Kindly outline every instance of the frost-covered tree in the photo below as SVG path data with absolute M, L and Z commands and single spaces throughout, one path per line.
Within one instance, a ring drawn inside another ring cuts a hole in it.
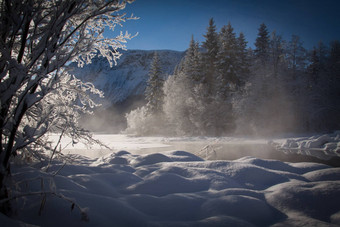
M 192 85 L 188 79 L 187 75 L 182 72 L 177 73 L 179 74 L 169 76 L 164 85 L 164 94 L 165 92 L 164 101 L 164 105 L 163 109 L 168 123 L 168 127 L 171 131 L 177 135 L 193 135 L 195 131 L 194 128 L 194 124 L 190 118 L 190 114 L 192 113 L 192 105 L 194 101 L 192 94 Z
M 160 66 L 160 60 L 158 55 L 156 51 L 154 54 L 153 60 L 151 64 L 149 74 L 149 78 L 147 82 L 147 86 L 145 92 L 145 97 L 147 101 L 147 108 L 151 115 L 152 114 L 159 113 L 162 111 L 163 105 L 163 100 L 164 96 L 163 89 L 163 85 L 164 81 L 162 73 Z
M 78 115 L 94 105 L 87 92 L 99 93 L 91 84 L 82 82 L 71 76 L 67 70 L 68 63 L 72 61 L 78 62 L 79 67 L 91 62 L 92 58 L 99 54 L 107 58 L 111 65 L 120 57 L 119 48 L 124 48 L 123 43 L 132 37 L 128 34 L 121 34 L 113 38 L 107 38 L 103 36 L 105 28 L 114 30 L 115 26 L 120 24 L 129 18 L 117 12 L 125 8 L 128 1 L 108 0 L 62 0 L 54 1 L 32 0 L 27 1 L 15 0 L 5 0 L 0 2 L 0 145 L 0 199 L 7 196 L 5 182 L 10 170 L 9 162 L 11 157 L 24 152 L 31 152 L 48 148 L 46 143 L 43 139 L 46 132 L 57 129 L 77 140 L 81 137 L 91 139 L 90 135 L 77 125 Z
M 174 133 L 178 135 L 203 135 L 206 133 L 205 129 L 205 125 L 207 125 L 207 110 L 208 112 L 207 104 L 211 94 L 208 95 L 207 83 L 205 83 L 205 75 L 202 71 L 202 62 L 201 53 L 199 52 L 198 43 L 194 41 L 193 36 L 183 59 L 180 65 L 175 72 L 174 75 L 169 76 L 165 83 L 164 90 L 165 95 L 164 100 L 164 105 L 163 109 L 168 123 L 168 128 Z

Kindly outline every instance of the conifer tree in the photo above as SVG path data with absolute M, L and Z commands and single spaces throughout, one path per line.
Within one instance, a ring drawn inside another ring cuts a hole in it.
M 331 124 L 332 129 L 337 130 L 340 126 L 340 42 L 337 40 L 330 42 L 330 47 L 328 61 L 328 71 L 329 71 L 328 75 L 329 87 L 327 95 L 327 99 L 329 100 L 329 121 Z
M 256 59 L 262 66 L 265 66 L 268 60 L 269 54 L 269 48 L 270 42 L 269 33 L 267 29 L 267 26 L 263 23 L 262 23 L 259 28 L 258 31 L 258 35 L 255 42 L 255 47 L 256 47 L 254 51 Z
M 205 81 L 203 82 L 207 83 L 209 93 L 212 93 L 214 89 L 215 78 L 215 64 L 217 60 L 218 48 L 218 35 L 216 31 L 216 26 L 215 26 L 213 18 L 212 17 L 209 21 L 209 26 L 208 26 L 206 34 L 204 35 L 205 39 L 205 40 L 202 45 L 202 46 L 205 50 L 203 54 L 203 61 L 204 67 Z
M 317 83 L 318 76 L 320 69 L 320 63 L 316 47 L 315 46 L 311 52 L 309 61 L 311 62 L 307 68 L 307 72 L 310 77 L 311 78 L 307 81 L 309 82 L 308 84 L 310 88 Z
M 279 72 L 280 65 L 283 61 L 284 55 L 284 49 L 283 47 L 284 43 L 281 36 L 276 34 L 276 31 L 273 31 L 271 35 L 270 46 L 270 52 L 269 50 L 270 56 L 270 60 L 269 58 L 272 68 L 272 72 L 275 79 L 277 79 Z
M 157 52 L 154 53 L 153 61 L 152 61 L 149 73 L 149 78 L 147 84 L 146 90 L 145 91 L 145 95 L 147 102 L 147 107 L 149 112 L 153 114 L 157 113 L 162 110 L 164 93 L 163 92 L 163 84 L 164 82 L 162 76 L 162 72 L 160 66 L 160 61 Z
M 288 64 L 288 68 L 292 71 L 293 77 L 294 81 L 295 80 L 297 75 L 297 71 L 301 71 L 304 70 L 305 66 L 306 52 L 300 39 L 297 35 L 292 35 L 291 41 L 288 44 L 287 58 Z
M 200 58 L 201 58 L 199 50 L 199 44 L 195 41 L 193 35 L 192 37 L 189 46 L 189 47 L 184 58 L 182 66 L 182 70 L 189 80 L 192 80 L 193 83 L 197 83 L 202 82 L 203 78 L 202 77 L 202 71 Z
M 330 73 L 334 75 L 337 79 L 337 81 L 339 81 L 340 75 L 340 42 L 337 40 L 335 40 L 331 42 L 330 47 L 329 61 L 329 66 L 328 66 Z
M 230 89 L 234 89 L 238 83 L 239 85 L 237 74 L 239 71 L 239 67 L 237 59 L 237 55 L 238 49 L 236 36 L 232 27 L 229 22 L 227 26 L 223 26 L 219 35 L 220 41 L 220 46 L 217 57 L 216 66 L 217 76 L 219 88 L 219 92 L 225 96 L 229 96 Z
M 239 73 L 240 83 L 243 84 L 244 84 L 245 77 L 249 72 L 250 63 L 249 54 L 247 48 L 247 42 L 243 33 L 241 31 L 237 40 L 237 55 L 236 53 L 237 58 L 237 62 Z

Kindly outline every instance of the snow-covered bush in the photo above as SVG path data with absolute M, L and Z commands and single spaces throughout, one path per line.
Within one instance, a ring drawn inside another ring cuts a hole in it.
M 162 134 L 164 135 L 166 130 L 162 127 L 164 125 L 164 121 L 162 119 L 162 115 L 160 114 L 151 114 L 147 107 L 148 106 L 145 106 L 141 107 L 131 111 L 130 113 L 126 114 L 127 124 L 127 128 L 124 132 L 139 135 L 149 135 Z

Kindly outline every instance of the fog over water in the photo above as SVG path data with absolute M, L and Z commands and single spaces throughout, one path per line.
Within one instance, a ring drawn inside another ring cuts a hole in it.
M 117 151 L 125 150 L 133 154 L 139 155 L 143 155 L 155 153 L 163 153 L 168 151 L 179 150 L 190 152 L 206 160 L 235 160 L 247 156 L 265 159 L 272 159 L 290 162 L 312 162 L 323 163 L 335 166 L 340 166 L 340 157 L 330 157 L 322 158 L 309 155 L 301 155 L 298 151 L 290 152 L 292 151 L 284 152 L 277 149 L 271 144 L 273 141 L 277 143 L 283 143 L 286 138 L 274 138 L 224 137 L 138 137 L 121 134 L 95 134 L 94 137 L 99 140 L 112 149 L 102 148 L 96 145 L 90 147 L 80 142 L 72 146 L 70 138 L 64 138 L 62 141 L 63 154 L 76 154 L 86 156 L 90 158 L 97 158 Z M 52 141 L 56 142 L 58 137 L 57 133 L 50 136 Z

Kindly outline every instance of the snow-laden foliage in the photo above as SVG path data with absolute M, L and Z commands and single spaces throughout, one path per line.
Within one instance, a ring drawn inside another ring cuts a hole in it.
M 71 61 L 78 62 L 79 66 L 90 63 L 92 58 L 97 55 L 104 56 L 112 66 L 120 55 L 117 49 L 125 49 L 124 43 L 133 36 L 127 33 L 111 38 L 104 37 L 104 29 L 113 31 L 117 25 L 121 26 L 122 23 L 128 19 L 134 19 L 118 12 L 126 7 L 127 1 L 116 1 L 98 0 L 50 1 L 34 0 L 28 1 L 6 0 L 0 2 L 0 105 L 0 199 L 6 194 L 4 183 L 5 177 L 9 171 L 9 158 L 19 153 L 37 151 L 48 148 L 48 144 L 42 139 L 45 133 L 52 130 L 58 130 L 74 138 L 75 143 L 80 137 L 91 139 L 90 135 L 77 125 L 79 114 L 97 106 L 87 94 L 91 93 L 102 95 L 92 84 L 83 82 L 73 77 L 68 73 L 67 66 Z
M 143 106 L 141 107 L 136 109 L 126 114 L 127 123 L 128 127 L 124 132 L 139 135 L 150 135 L 161 134 L 163 135 L 167 133 L 167 129 L 160 127 L 163 123 L 164 122 L 162 114 L 152 113 L 151 115 L 150 111 L 147 106 Z
M 171 76 L 168 78 L 164 85 L 164 91 L 165 95 L 164 100 L 164 105 L 163 107 L 166 119 L 169 124 L 169 129 L 179 135 L 192 135 L 197 127 L 193 123 L 193 118 L 196 113 L 195 105 L 196 101 L 195 101 L 192 93 L 190 87 L 190 82 L 186 74 L 180 72 L 179 74 Z

